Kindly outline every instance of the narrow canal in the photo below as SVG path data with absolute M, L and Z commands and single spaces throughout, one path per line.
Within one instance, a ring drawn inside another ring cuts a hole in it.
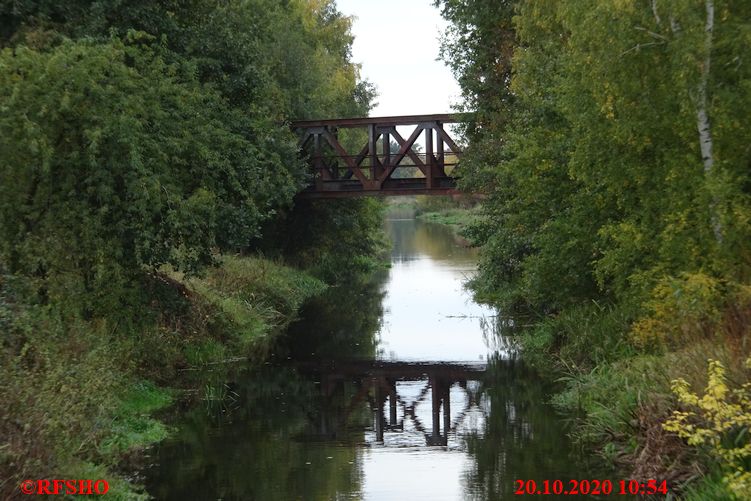
M 392 241 L 391 266 L 370 281 L 332 288 L 323 296 L 311 301 L 280 341 L 272 361 L 259 368 L 248 369 L 210 393 L 217 396 L 182 413 L 173 424 L 177 432 L 154 450 L 153 465 L 144 472 L 149 493 L 158 499 L 289 500 L 469 500 L 512 499 L 518 480 L 548 481 L 592 478 L 572 450 L 561 421 L 548 404 L 550 389 L 518 360 L 510 343 L 493 333 L 494 311 L 473 302 L 463 284 L 476 268 L 476 253 L 458 244 L 449 228 L 410 219 L 390 219 L 385 224 Z

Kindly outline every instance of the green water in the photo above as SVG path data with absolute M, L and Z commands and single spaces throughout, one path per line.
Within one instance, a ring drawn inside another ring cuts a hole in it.
M 345 284 L 308 303 L 297 322 L 282 337 L 271 361 L 261 367 L 244 369 L 220 387 L 217 397 L 179 411 L 172 424 L 177 431 L 152 452 L 153 464 L 143 472 L 149 493 L 158 499 L 291 500 L 467 500 L 513 499 L 517 479 L 543 481 L 596 478 L 571 449 L 562 420 L 547 403 L 551 389 L 516 358 L 512 343 L 493 333 L 494 310 L 474 303 L 461 284 L 475 271 L 476 252 L 459 246 L 449 229 L 412 220 L 388 220 L 385 225 L 393 241 L 392 266 L 367 282 Z

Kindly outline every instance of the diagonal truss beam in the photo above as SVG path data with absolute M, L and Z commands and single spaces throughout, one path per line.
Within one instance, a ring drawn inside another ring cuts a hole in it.
M 384 177 L 384 180 L 390 176 L 405 156 L 409 156 L 424 175 L 427 175 L 427 171 L 425 163 L 420 158 L 412 149 L 412 147 L 423 130 L 423 127 L 419 126 L 418 125 L 406 141 L 404 139 L 394 127 L 392 134 L 400 147 L 387 171 L 388 174 Z
M 363 174 L 358 164 L 354 162 L 347 152 L 341 145 L 337 139 L 328 129 L 324 129 L 323 134 L 327 141 L 335 150 L 339 154 L 341 159 L 346 163 L 349 170 L 363 185 L 369 184 L 371 182 Z

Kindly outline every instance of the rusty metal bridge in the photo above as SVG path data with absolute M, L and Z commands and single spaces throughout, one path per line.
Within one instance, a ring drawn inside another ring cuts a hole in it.
M 451 194 L 455 191 L 456 179 L 453 175 L 462 153 L 461 149 L 449 134 L 443 125 L 462 121 L 462 115 L 452 114 L 437 114 L 368 118 L 354 118 L 292 122 L 291 126 L 298 135 L 302 152 L 309 160 L 312 174 L 312 184 L 298 195 L 304 198 L 344 198 L 363 195 Z M 406 138 L 398 131 L 411 128 Z M 424 135 L 424 146 L 417 143 Z

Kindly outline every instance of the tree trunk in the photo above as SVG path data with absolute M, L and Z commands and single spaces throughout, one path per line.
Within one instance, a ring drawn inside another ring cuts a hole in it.
M 713 142 L 710 122 L 707 110 L 707 89 L 711 64 L 711 54 L 713 43 L 714 13 L 714 0 L 705 0 L 706 14 L 704 48 L 704 59 L 701 69 L 701 76 L 697 94 L 697 127 L 699 135 L 700 149 L 706 178 L 711 175 L 714 167 L 713 150 Z M 723 243 L 722 226 L 717 213 L 718 200 L 714 197 L 710 205 L 712 230 L 718 243 Z

